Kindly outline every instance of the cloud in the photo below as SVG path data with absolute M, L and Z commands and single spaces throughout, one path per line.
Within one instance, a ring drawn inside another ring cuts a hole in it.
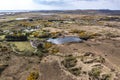
M 22 9 L 27 9 L 33 7 L 31 6 L 38 7 L 36 6 L 38 5 L 35 6 L 35 4 L 31 2 L 33 1 L 31 0 L 0 0 L 0 10 L 9 10 Z
M 67 1 L 61 0 L 34 0 L 35 2 L 39 4 L 50 5 L 55 6 L 53 5 L 58 6 L 59 6 L 67 3 L 64 3 Z
M 58 9 L 62 10 L 69 9 L 116 9 L 120 10 L 120 0 L 0 0 L 0 10 L 54 10 Z
M 46 5 L 42 4 L 38 4 L 33 1 L 35 0 L 0 0 L 0 10 L 37 10 L 48 9 L 50 9 L 48 8 L 53 9 L 53 7 L 51 6 Z
M 120 11 L 120 0 L 34 0 L 36 3 L 41 4 L 52 6 L 56 7 L 58 9 L 119 9 Z

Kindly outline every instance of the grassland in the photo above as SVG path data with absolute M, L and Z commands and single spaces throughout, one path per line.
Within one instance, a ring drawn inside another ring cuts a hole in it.
M 36 12 L 38 13 L 31 12 L 29 13 L 22 13 L 11 15 L 4 16 L 6 20 L 0 20 L 0 30 L 3 31 L 2 36 L 1 34 L 0 38 L 4 40 L 0 42 L 0 79 L 3 80 L 58 80 L 111 80 L 119 80 L 120 76 L 120 42 L 120 28 L 119 24 L 120 16 L 118 15 L 107 15 L 97 14 L 93 16 L 94 15 L 80 14 L 62 14 L 42 15 L 42 13 Z M 67 36 L 76 36 L 84 40 L 80 43 L 69 43 L 61 44 L 57 45 L 57 44 L 46 43 L 46 39 L 53 38 L 64 37 Z M 29 40 L 23 41 L 6 41 L 4 37 L 9 34 L 18 37 L 22 34 L 26 35 L 27 36 Z M 37 49 L 33 48 L 30 43 L 30 40 L 39 40 L 40 45 L 37 46 Z M 26 17 L 29 19 L 21 20 L 15 20 L 15 18 L 24 18 Z M 21 55 L 17 55 L 16 51 L 25 55 L 19 56 Z M 35 26 L 39 26 L 39 28 L 34 30 Z M 32 55 L 30 56 L 26 56 L 30 54 Z M 6 30 L 10 32 L 5 32 Z M 33 53 L 31 52 L 36 52 L 37 53 Z M 29 31 L 24 31 L 27 30 Z M 35 31 L 30 31 L 33 30 Z
M 8 42 L 11 44 L 15 45 L 15 46 L 19 51 L 23 51 L 27 50 L 32 52 L 33 50 L 34 52 L 34 48 L 31 46 L 30 42 Z

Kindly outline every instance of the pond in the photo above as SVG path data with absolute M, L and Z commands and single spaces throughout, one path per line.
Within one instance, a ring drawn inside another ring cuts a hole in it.
M 54 44 L 61 44 L 74 42 L 82 42 L 82 39 L 78 38 L 80 37 L 70 36 L 66 36 L 68 37 L 57 38 L 53 39 L 51 38 L 46 41 L 53 43 Z
M 17 18 L 14 20 L 24 20 L 29 18 Z

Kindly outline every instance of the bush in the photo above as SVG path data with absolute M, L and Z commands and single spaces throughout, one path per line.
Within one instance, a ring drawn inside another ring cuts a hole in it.
M 96 33 L 92 33 L 82 32 L 78 34 L 81 39 L 86 40 L 94 38 L 98 36 L 101 36 L 101 34 Z
M 27 41 L 28 39 L 26 35 L 6 35 L 5 38 L 7 41 Z
M 45 42 L 43 46 L 45 46 L 43 47 L 47 49 L 52 47 L 53 45 L 53 44 L 49 42 Z
M 39 34 L 39 32 L 34 32 L 31 34 L 35 37 L 39 37 L 40 32 Z
M 0 74 L 9 66 L 7 64 L 0 64 Z
M 69 32 L 73 33 L 82 33 L 86 31 L 83 30 L 74 29 Z
M 43 57 L 46 53 L 48 51 L 42 50 L 36 50 L 38 51 L 33 54 L 33 55 L 40 56 L 38 57 Z
M 51 33 L 50 34 L 51 38 L 58 38 L 56 37 L 63 35 L 59 32 L 53 32 Z
M 59 49 L 55 47 L 49 49 L 49 53 L 50 53 L 54 54 L 59 52 Z
M 2 52 L 4 52 L 8 50 L 9 49 L 5 46 L 4 45 L 1 49 Z
M 74 75 L 77 76 L 79 76 L 81 72 L 81 67 L 79 68 L 73 68 L 68 70 Z
M 109 74 L 103 74 L 101 80 L 110 80 L 111 75 Z
M 79 36 L 81 39 L 86 40 L 90 39 L 91 37 L 88 33 L 82 32 L 84 33 L 80 33 Z
M 27 78 L 27 80 L 37 80 L 39 76 L 39 73 L 37 72 L 31 72 Z
M 105 58 L 101 57 L 103 56 L 98 56 L 95 60 L 95 62 L 105 63 Z
M 89 72 L 89 76 L 93 78 L 94 79 L 99 79 L 101 71 L 99 68 L 94 68 Z
M 39 37 L 40 38 L 49 38 L 50 36 L 50 34 L 46 32 L 44 32 L 40 34 Z
M 77 63 L 77 59 L 72 56 L 68 56 L 70 57 L 64 58 L 66 59 L 62 61 L 62 63 L 66 68 L 70 68 L 75 66 Z
M 38 46 L 38 51 L 41 51 L 43 53 L 55 53 L 59 52 L 59 49 L 52 44 L 53 43 L 47 42 L 43 42 L 42 44 Z
M 75 29 L 70 31 L 72 32 L 70 33 L 77 33 L 80 38 L 84 40 L 85 40 L 97 37 L 97 36 L 101 36 L 101 34 L 95 33 L 85 32 L 87 31 Z
M 105 36 L 108 38 L 113 38 L 118 37 L 120 36 L 111 32 L 107 32 L 106 34 L 105 32 Z

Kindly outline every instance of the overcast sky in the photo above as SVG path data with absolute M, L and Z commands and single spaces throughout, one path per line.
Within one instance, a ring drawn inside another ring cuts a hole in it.
M 0 0 L 0 10 L 64 10 L 68 9 L 66 10 L 81 9 L 107 9 L 116 10 L 120 10 L 120 0 Z

